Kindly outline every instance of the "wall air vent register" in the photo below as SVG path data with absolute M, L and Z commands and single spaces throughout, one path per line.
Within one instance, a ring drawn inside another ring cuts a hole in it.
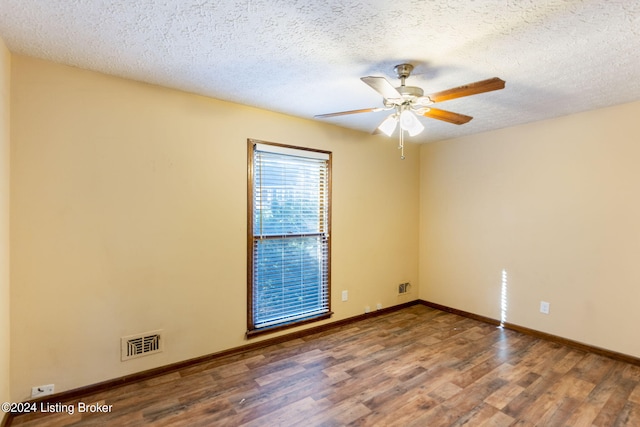
M 163 351 L 163 345 L 164 341 L 162 337 L 162 329 L 141 334 L 127 336 L 121 338 L 121 360 L 123 361 L 138 357 L 145 356 L 161 352 Z

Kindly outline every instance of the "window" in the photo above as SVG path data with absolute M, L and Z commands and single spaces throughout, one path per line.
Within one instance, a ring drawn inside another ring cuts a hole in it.
M 331 153 L 282 145 L 249 140 L 248 231 L 248 336 L 331 317 L 330 304 L 330 175 Z

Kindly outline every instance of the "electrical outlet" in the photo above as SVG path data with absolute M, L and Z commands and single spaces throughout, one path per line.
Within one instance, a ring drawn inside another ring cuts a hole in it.
M 54 393 L 54 384 L 47 384 L 49 385 L 44 385 L 33 387 L 32 388 L 31 398 L 36 398 L 44 396 L 51 395 Z
M 382 309 L 382 305 L 381 303 L 377 303 L 376 308 L 377 310 L 381 310 Z
M 370 306 L 365 306 L 364 312 L 367 313 L 371 312 L 370 311 Z
M 550 308 L 550 303 L 545 301 L 541 301 L 540 304 L 540 312 L 544 314 L 549 314 Z
M 348 292 L 347 290 L 343 290 L 342 293 L 341 298 L 343 302 L 348 300 Z

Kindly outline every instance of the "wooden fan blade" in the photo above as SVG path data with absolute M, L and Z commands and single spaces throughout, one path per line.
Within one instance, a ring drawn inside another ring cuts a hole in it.
M 361 113 L 372 112 L 382 111 L 383 109 L 384 108 L 377 107 L 375 108 L 369 108 L 356 110 L 352 110 L 332 113 L 317 115 L 314 116 L 314 118 L 326 118 L 345 115 Z
M 495 77 L 493 78 L 473 83 L 443 91 L 427 95 L 430 100 L 435 103 L 457 98 L 473 95 L 496 90 L 503 89 L 505 86 L 505 82 L 499 78 Z
M 367 76 L 360 79 L 367 84 L 379 93 L 386 99 L 395 99 L 402 98 L 402 96 L 392 84 L 387 80 L 383 77 Z
M 423 116 L 444 121 L 458 125 L 460 125 L 469 122 L 473 117 L 434 108 L 430 108 L 427 112 L 422 113 Z

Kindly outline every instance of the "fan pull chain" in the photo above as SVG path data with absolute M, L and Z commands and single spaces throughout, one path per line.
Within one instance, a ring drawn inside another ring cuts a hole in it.
M 401 150 L 401 160 L 403 160 L 405 159 L 404 152 L 404 129 L 403 131 L 400 127 L 399 132 L 399 144 L 398 149 Z

